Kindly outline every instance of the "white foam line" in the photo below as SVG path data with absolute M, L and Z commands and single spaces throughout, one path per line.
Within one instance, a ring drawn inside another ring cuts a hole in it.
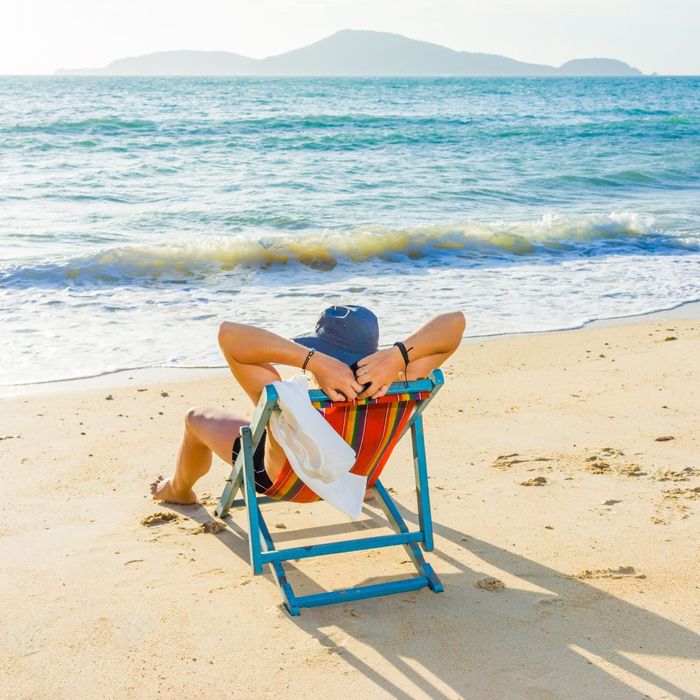
M 655 309 L 637 314 L 591 319 L 575 325 L 553 328 L 478 335 L 463 335 L 463 342 L 470 343 L 486 340 L 491 341 L 501 338 L 572 331 L 587 327 L 625 325 L 635 323 L 643 323 L 659 315 L 658 321 L 677 319 L 700 319 L 700 299 L 692 299 L 659 309 Z M 0 384 L 0 396 L 22 393 L 22 389 L 35 390 L 56 385 L 64 385 L 94 379 L 101 379 L 129 372 L 150 372 L 160 370 L 177 372 L 223 370 L 227 369 L 227 365 L 148 365 L 120 368 L 93 374 L 18 383 Z M 668 316 L 669 311 L 688 309 L 690 313 L 676 314 Z

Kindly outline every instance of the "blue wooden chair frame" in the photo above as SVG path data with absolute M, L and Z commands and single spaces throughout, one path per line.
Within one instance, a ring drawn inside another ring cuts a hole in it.
M 273 576 L 281 590 L 285 606 L 291 615 L 299 615 L 301 608 L 341 603 L 429 587 L 435 593 L 445 589 L 431 566 L 426 562 L 418 545 L 425 551 L 432 551 L 434 546 L 422 417 L 422 413 L 444 383 L 442 372 L 436 369 L 427 379 L 391 384 L 388 395 L 410 392 L 430 392 L 426 398 L 418 401 L 414 412 L 400 436 L 411 430 L 415 479 L 416 483 L 419 531 L 410 531 L 392 498 L 378 479 L 374 484 L 380 505 L 396 534 L 386 535 L 280 549 L 276 548 L 258 504 L 276 500 L 258 495 L 255 490 L 253 455 L 274 410 L 278 410 L 276 389 L 271 385 L 266 386 L 251 423 L 241 429 L 241 448 L 216 509 L 216 514 L 223 519 L 233 505 L 247 505 L 250 562 L 254 574 L 262 574 L 264 565 L 270 564 Z M 295 594 L 287 578 L 283 565 L 283 561 L 340 553 L 379 548 L 398 545 L 404 546 L 419 575 L 382 583 L 301 596 Z M 333 403 L 323 391 L 313 390 L 309 392 L 312 402 L 328 406 Z M 235 500 L 239 489 L 243 491 L 243 499 Z

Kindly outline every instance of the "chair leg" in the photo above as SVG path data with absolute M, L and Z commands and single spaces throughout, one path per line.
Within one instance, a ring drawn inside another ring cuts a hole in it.
M 248 518 L 249 529 L 249 544 L 250 562 L 255 575 L 262 573 L 260 520 L 261 516 L 257 502 L 255 487 L 252 441 L 252 432 L 248 426 L 244 426 L 241 430 L 241 451 L 243 455 L 243 490 Z
M 280 589 L 284 600 L 284 604 L 288 611 L 292 616 L 296 616 L 300 615 L 300 609 L 296 602 L 296 597 L 290 584 L 287 579 L 282 561 L 272 561 L 270 563 L 273 576 L 277 584 Z M 260 530 L 263 539 L 262 544 L 265 552 L 275 551 L 275 546 L 270 533 L 263 516 L 260 512 L 259 519 Z
M 422 420 L 420 416 L 413 424 L 411 429 L 417 497 L 417 506 L 420 528 L 424 536 L 424 542 L 423 547 L 425 551 L 432 551 L 434 547 L 432 521 L 429 494 L 429 490 Z
M 414 565 L 419 573 L 427 578 L 429 587 L 435 592 L 440 592 L 444 591 L 444 586 L 437 575 L 432 568 L 425 560 L 420 549 L 413 541 L 404 545 L 407 552 Z M 375 487 L 380 498 L 379 503 L 389 522 L 394 530 L 399 533 L 405 533 L 409 532 L 408 527 L 399 512 L 393 500 L 379 480 L 375 481 Z
M 236 460 L 233 466 L 225 487 L 223 491 L 215 512 L 218 517 L 223 518 L 227 515 L 238 493 L 239 489 L 243 489 L 243 458 L 241 453 Z

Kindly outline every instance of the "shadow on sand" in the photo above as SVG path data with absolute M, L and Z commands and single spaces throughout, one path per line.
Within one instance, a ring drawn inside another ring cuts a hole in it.
M 408 699 L 412 697 L 393 680 L 402 677 L 430 697 L 527 698 L 616 698 L 669 697 L 691 700 L 698 697 L 651 670 L 655 656 L 676 658 L 688 669 L 700 660 L 700 637 L 689 629 L 542 564 L 436 522 L 436 549 L 427 555 L 445 585 L 445 593 L 435 594 L 428 589 L 344 605 L 302 610 L 302 616 L 288 619 L 391 696 Z M 373 529 L 387 525 L 378 509 L 364 507 L 365 521 L 273 533 L 275 541 L 355 533 L 360 529 Z M 530 591 L 511 587 L 494 594 L 475 588 L 474 582 L 485 574 L 459 560 L 459 553 L 477 566 L 479 561 L 521 579 Z M 226 518 L 229 530 L 216 535 L 232 552 L 248 562 L 247 533 L 241 526 L 243 510 L 236 509 Z M 392 673 L 378 672 L 370 663 L 332 639 L 338 630 L 368 646 L 392 667 Z M 295 566 L 287 564 L 290 581 L 305 593 L 320 592 L 320 587 Z M 440 537 L 450 542 L 457 557 L 440 551 Z M 406 521 L 416 525 L 416 513 L 399 506 Z M 210 519 L 203 508 L 197 514 L 187 513 L 200 523 Z M 357 585 L 387 580 L 392 577 L 375 577 L 353 582 Z M 407 615 L 416 616 L 412 628 L 405 625 Z M 651 658 L 648 666 L 639 664 L 640 657 Z M 274 585 L 266 566 L 267 585 Z M 332 567 L 333 557 L 322 558 Z M 426 656 L 427 645 L 433 652 Z

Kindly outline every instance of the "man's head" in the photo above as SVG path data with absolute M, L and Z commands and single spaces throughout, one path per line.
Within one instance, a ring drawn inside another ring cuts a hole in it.
M 294 341 L 306 347 L 315 349 L 350 365 L 378 350 L 379 329 L 377 317 L 367 308 L 355 305 L 339 305 L 329 307 L 321 314 L 313 333 L 293 338 Z

